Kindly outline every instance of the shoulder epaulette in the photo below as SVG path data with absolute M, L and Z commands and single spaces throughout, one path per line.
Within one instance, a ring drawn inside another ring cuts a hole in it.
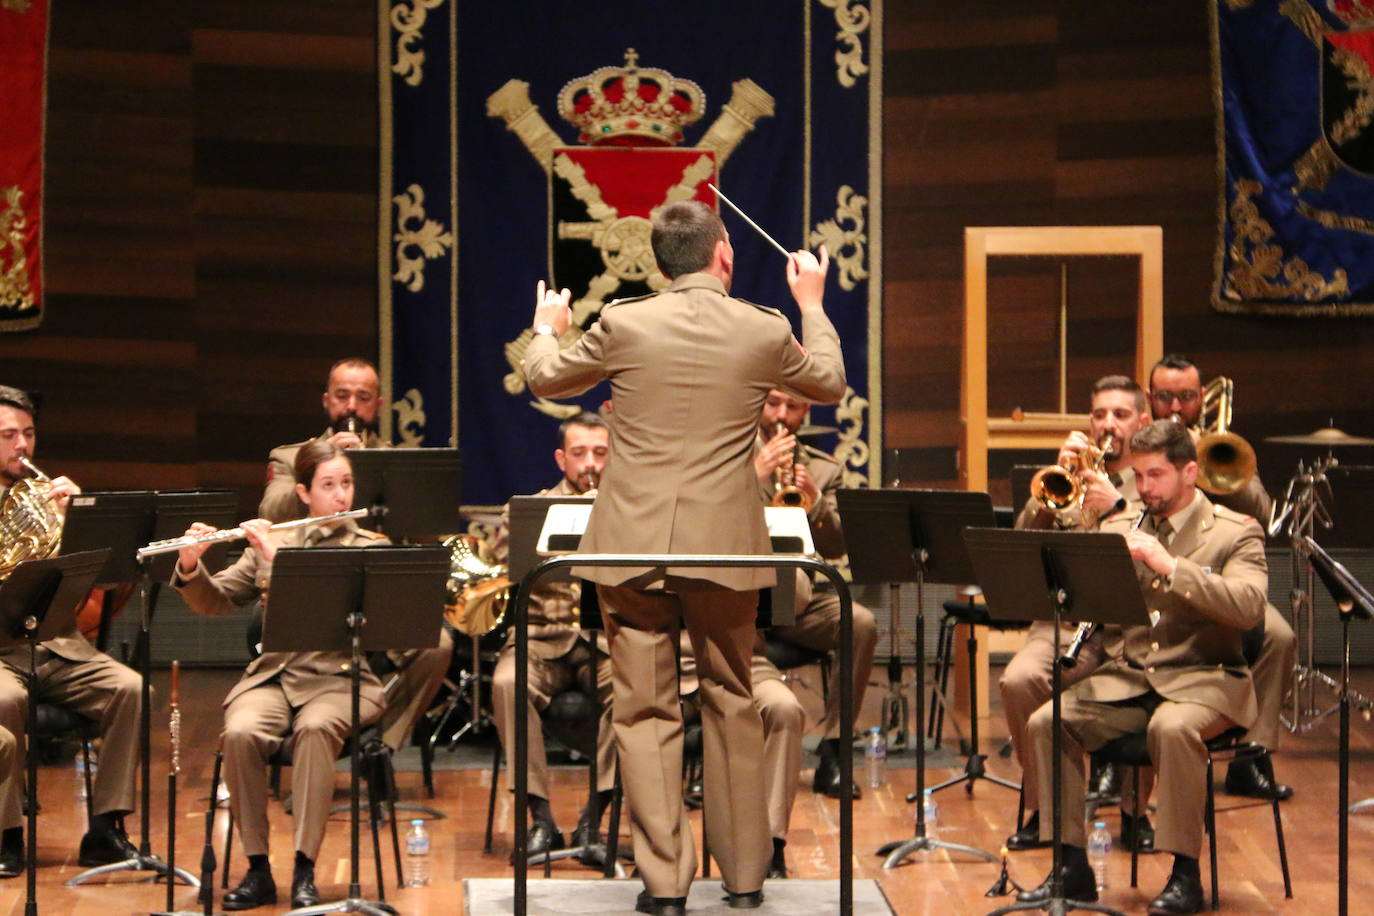
M 825 461 L 838 466 L 840 464 L 834 456 L 822 450 L 809 445 L 803 444 L 802 448 L 805 456 Z
M 1253 516 L 1242 513 L 1220 504 L 1213 504 L 1215 517 L 1225 519 L 1239 524 L 1243 524 L 1255 520 Z
M 642 295 L 615 299 L 603 306 L 603 310 L 610 307 L 643 301 L 658 296 L 659 292 L 651 292 Z
M 787 320 L 785 315 L 779 310 L 771 307 L 766 306 L 747 300 L 735 298 L 734 301 L 751 306 L 758 310 L 783 320 Z

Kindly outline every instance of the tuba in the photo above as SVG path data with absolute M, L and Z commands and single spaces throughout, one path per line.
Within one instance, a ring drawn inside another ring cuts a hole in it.
M 1090 528 L 1096 523 L 1096 513 L 1083 506 L 1086 488 L 1080 476 L 1085 469 L 1105 473 L 1105 457 L 1110 451 L 1115 434 L 1107 430 L 1097 443 L 1082 450 L 1079 459 L 1070 466 L 1054 465 L 1042 468 L 1035 473 L 1030 482 L 1030 495 L 1046 509 L 1056 513 L 1077 506 L 1081 514 L 1084 527 Z
M 799 507 L 808 512 L 811 507 L 811 499 L 795 482 L 794 466 L 800 462 L 801 456 L 800 452 L 801 446 L 798 439 L 790 461 L 773 470 L 773 493 L 771 504 L 776 507 Z M 774 436 L 786 435 L 787 430 L 784 423 L 778 422 L 775 427 Z
M 1196 444 L 1198 471 L 1197 485 L 1210 494 L 1223 496 L 1237 492 L 1247 486 L 1256 473 L 1257 463 L 1253 447 L 1243 438 L 1229 430 L 1232 415 L 1233 381 L 1219 375 L 1205 386 L 1202 399 L 1202 408 L 1199 418 L 1200 436 Z
M 476 538 L 467 534 L 456 534 L 443 539 L 440 543 L 450 550 L 450 574 L 446 587 L 445 619 L 459 632 L 472 637 L 484 636 L 499 628 L 503 624 L 511 593 L 512 585 L 506 565 L 488 563 L 479 556 L 476 547 Z
M 30 462 L 26 457 L 20 456 L 19 460 L 34 476 L 15 481 L 0 502 L 0 581 L 7 579 L 17 565 L 27 560 L 47 558 L 56 553 L 61 539 L 64 517 L 52 500 L 52 487 L 50 478 Z

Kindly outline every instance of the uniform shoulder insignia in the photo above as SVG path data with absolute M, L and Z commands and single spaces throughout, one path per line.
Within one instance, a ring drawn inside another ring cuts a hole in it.
M 655 291 L 638 296 L 619 298 L 613 300 L 603 306 L 603 310 L 610 307 L 644 301 L 655 297 L 660 294 Z
M 1253 516 L 1239 512 L 1228 507 L 1218 504 L 1213 504 L 1215 517 L 1233 522 L 1239 524 L 1243 524 L 1255 520 Z
M 766 306 L 747 300 L 735 298 L 734 301 L 747 305 L 772 316 L 786 320 L 786 317 L 780 310 Z
M 803 444 L 803 453 L 808 457 L 827 462 L 838 466 L 840 462 L 832 455 L 822 450 L 809 445 Z

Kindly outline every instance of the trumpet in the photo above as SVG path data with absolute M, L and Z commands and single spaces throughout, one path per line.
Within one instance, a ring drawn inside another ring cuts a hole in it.
M 1085 469 L 1105 473 L 1105 456 L 1112 453 L 1116 435 L 1108 429 L 1100 438 L 1098 442 L 1080 451 L 1078 459 L 1069 466 L 1055 465 L 1040 468 L 1032 478 L 1030 484 L 1030 495 L 1049 511 L 1058 512 L 1077 505 L 1081 514 L 1083 527 L 1091 528 L 1097 520 L 1097 513 L 1083 505 L 1087 490 L 1080 475 Z
M 585 476 L 588 482 L 587 490 L 595 490 L 599 488 L 600 473 L 594 468 L 588 468 L 585 472 Z
M 179 551 L 184 548 L 201 545 L 232 541 L 244 538 L 247 534 L 241 526 L 230 529 L 223 529 L 196 536 L 184 536 L 151 542 L 138 550 L 135 557 L 140 561 L 152 556 Z M 360 508 L 327 515 L 293 520 L 270 525 L 268 531 L 281 531 L 355 518 L 360 518 L 370 514 L 372 510 L 368 508 Z
M 1200 436 L 1196 445 L 1198 469 L 1197 485 L 1212 495 L 1229 495 L 1245 488 L 1256 473 L 1257 463 L 1254 449 L 1245 439 L 1229 430 L 1232 415 L 1233 383 L 1229 378 L 1217 376 L 1204 387 L 1199 424 Z
M 772 505 L 776 507 L 800 507 L 807 512 L 811 507 L 811 497 L 796 485 L 794 468 L 800 461 L 800 442 L 798 441 L 794 449 L 790 460 L 773 470 L 773 490 Z M 788 432 L 785 424 L 780 421 L 775 426 L 774 437 L 784 435 Z
M 1089 622 L 1083 622 L 1078 625 L 1066 651 L 1059 659 L 1060 668 L 1071 669 L 1077 666 L 1078 658 L 1084 646 L 1103 628 L 1104 624 Z M 1148 513 L 1148 509 L 1143 508 L 1133 522 L 1130 531 L 1134 532 L 1142 525 Z

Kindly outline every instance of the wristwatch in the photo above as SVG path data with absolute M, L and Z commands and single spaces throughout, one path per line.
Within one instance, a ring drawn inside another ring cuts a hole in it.
M 546 323 L 538 325 L 535 329 L 535 334 L 540 335 L 547 335 L 557 337 L 556 331 L 553 326 Z

